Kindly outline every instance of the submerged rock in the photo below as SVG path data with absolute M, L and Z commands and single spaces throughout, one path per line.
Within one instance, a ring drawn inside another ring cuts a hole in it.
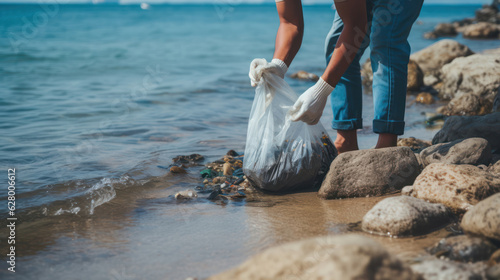
M 176 174 L 184 174 L 188 172 L 183 168 L 178 166 L 177 166 L 173 166 L 170 168 L 170 172 Z
M 447 143 L 436 144 L 425 149 L 419 154 L 424 165 L 428 165 L 432 163 L 438 163 L 436 162 L 451 164 L 462 164 L 481 165 L 479 164 L 489 165 L 492 157 L 491 151 L 491 147 L 488 142 L 488 141 L 482 138 L 470 138 L 466 139 L 457 140 Z
M 442 128 L 434 137 L 432 141 L 433 144 L 443 143 L 466 138 L 478 137 L 486 139 L 494 150 L 500 151 L 500 112 L 496 112 L 482 116 L 450 116 L 445 122 Z
M 202 155 L 198 154 L 191 154 L 191 155 L 184 156 L 186 155 L 180 155 L 174 158 L 173 157 L 173 162 L 178 163 L 190 163 L 202 161 L 204 160 L 204 157 Z
M 492 110 L 492 103 L 490 100 L 477 95 L 471 92 L 468 92 L 454 97 L 447 105 L 442 107 L 443 108 L 438 109 L 438 113 L 450 116 L 451 115 L 484 115 L 490 113 Z
M 414 137 L 410 137 L 406 138 L 399 138 L 397 142 L 397 146 L 405 146 L 410 148 L 413 152 L 418 153 L 422 151 L 424 149 L 432 145 L 433 144 L 429 141 L 422 140 Z
M 441 70 L 441 77 L 443 84 L 439 92 L 439 96 L 444 99 L 451 99 L 456 96 L 460 96 L 467 93 L 472 93 L 493 103 L 493 100 L 500 86 L 500 55 L 496 54 L 487 55 L 481 54 L 475 54 L 465 57 L 460 57 L 455 59 L 450 63 L 443 66 Z
M 461 226 L 465 232 L 490 238 L 500 240 L 500 193 L 491 196 L 475 205 L 472 209 L 465 213 L 461 222 Z M 497 186 L 500 187 L 500 184 Z
M 327 236 L 308 239 L 273 247 L 251 258 L 239 266 L 235 268 L 209 278 L 209 280 L 232 280 L 236 279 L 247 280 L 258 280 L 313 279 L 339 279 L 346 280 L 369 279 L 386 280 L 401 279 L 405 280 L 422 279 L 419 275 L 415 273 L 398 259 L 387 252 L 384 247 L 371 239 L 363 236 L 351 234 L 352 235 Z
M 480 201 L 500 191 L 500 177 L 494 175 L 478 167 L 471 165 L 458 165 L 439 163 L 432 163 L 425 168 L 421 174 L 417 177 L 413 186 L 413 191 L 412 196 L 430 201 L 436 203 L 440 203 L 459 212 L 466 211 L 476 204 Z
M 419 66 L 423 72 L 425 76 L 430 75 L 438 74 L 442 66 L 449 63 L 453 60 L 458 57 L 462 57 L 470 55 L 474 53 L 466 46 L 461 44 L 456 41 L 449 39 L 445 39 L 439 41 L 424 49 L 412 54 L 410 58 L 416 62 Z
M 302 80 L 317 81 L 319 80 L 319 78 L 316 74 L 305 72 L 307 71 L 300 70 L 302 71 L 299 71 L 290 75 L 291 78 L 296 79 Z
M 497 248 L 492 242 L 484 238 L 476 237 L 472 237 L 465 235 L 458 236 L 454 236 L 445 238 L 439 241 L 436 245 L 429 249 L 430 253 L 439 257 L 444 257 L 448 259 L 463 262 L 475 262 L 484 260 L 488 260 Z
M 420 167 L 417 159 L 409 147 L 392 147 L 392 148 L 361 150 L 342 153 L 333 161 L 327 174 L 322 184 L 318 194 L 321 198 L 328 199 L 354 197 L 377 196 L 397 191 L 407 185 L 411 185 L 420 171 Z
M 452 261 L 447 261 L 436 259 L 429 259 L 415 264 L 411 265 L 412 270 L 417 273 L 421 274 L 425 280 L 482 280 L 481 274 L 477 272 L 478 268 L 470 264 L 461 263 Z
M 500 25 L 493 23 L 484 22 L 480 22 L 478 23 L 469 25 L 463 28 L 462 32 L 464 38 L 477 39 L 496 39 L 500 38 Z
M 363 217 L 362 224 L 362 229 L 368 232 L 382 235 L 397 236 L 403 236 L 424 234 L 436 229 L 442 227 L 452 220 L 452 214 L 443 204 L 433 204 L 417 198 L 405 196 L 397 196 L 384 199 L 378 203 Z

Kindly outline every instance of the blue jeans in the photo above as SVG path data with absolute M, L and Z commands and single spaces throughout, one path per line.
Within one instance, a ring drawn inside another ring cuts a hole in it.
M 374 109 L 373 132 L 378 133 L 390 133 L 400 135 L 404 134 L 404 119 L 407 85 L 407 65 L 409 61 L 410 47 L 407 39 L 412 26 L 419 14 L 424 0 L 366 0 L 368 25 L 369 29 L 360 49 L 331 95 L 331 101 L 333 113 L 332 128 L 338 130 L 348 130 L 362 128 L 362 88 L 360 70 L 360 59 L 369 44 L 371 48 L 370 58 L 373 72 L 373 91 Z M 343 28 L 343 22 L 336 11 L 332 27 L 326 39 L 325 47 L 327 64 L 330 60 L 336 44 Z

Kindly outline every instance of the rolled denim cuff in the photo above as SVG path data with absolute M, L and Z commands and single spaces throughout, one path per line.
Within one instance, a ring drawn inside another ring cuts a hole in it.
M 333 120 L 332 123 L 332 128 L 336 130 L 344 130 L 361 129 L 362 127 L 362 119 L 351 119 L 349 120 Z
M 374 133 L 389 133 L 399 135 L 403 135 L 404 133 L 405 122 L 403 121 L 398 121 L 382 120 L 374 119 L 373 122 L 373 129 Z

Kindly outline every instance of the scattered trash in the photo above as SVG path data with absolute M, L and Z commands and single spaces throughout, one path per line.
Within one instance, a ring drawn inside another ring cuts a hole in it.
M 196 192 L 191 190 L 185 190 L 187 191 L 182 191 L 175 194 L 175 199 L 179 200 L 190 199 L 197 198 L 198 196 Z

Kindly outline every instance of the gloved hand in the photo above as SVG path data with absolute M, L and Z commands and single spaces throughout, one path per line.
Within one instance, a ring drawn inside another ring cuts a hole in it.
M 326 82 L 320 77 L 320 78 L 316 84 L 304 92 L 298 99 L 294 105 L 290 112 L 292 121 L 303 121 L 310 125 L 314 125 L 318 123 L 322 114 L 327 101 L 328 96 L 330 95 L 334 88 Z
M 255 59 L 251 62 L 250 67 L 249 76 L 251 80 L 251 86 L 253 87 L 257 86 L 258 83 L 262 77 L 263 72 L 270 72 L 282 77 L 283 79 L 288 69 L 287 65 L 283 61 L 279 59 L 274 58 L 269 64 L 265 59 Z

